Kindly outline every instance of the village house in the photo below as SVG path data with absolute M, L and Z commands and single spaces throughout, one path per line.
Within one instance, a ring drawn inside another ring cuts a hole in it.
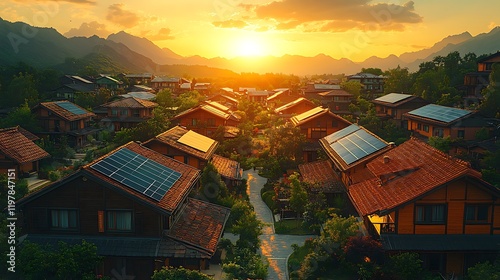
M 408 126 L 407 120 L 403 120 L 403 115 L 408 112 L 413 110 L 424 106 L 430 103 L 424 99 L 420 97 L 407 94 L 391 93 L 372 100 L 372 102 L 375 106 L 377 116 L 383 119 L 391 119 L 397 122 L 398 126 L 407 130 Z
M 452 158 L 418 139 L 411 139 L 406 142 L 374 158 L 366 164 L 367 174 L 365 180 L 348 187 L 348 194 L 370 234 L 381 241 L 383 249 L 388 253 L 414 252 L 419 254 L 425 268 L 433 272 L 460 277 L 466 274 L 468 268 L 479 262 L 494 261 L 500 251 L 500 190 L 482 180 L 479 172 L 473 170 L 467 162 Z
M 153 74 L 149 73 L 131 73 L 133 74 L 128 74 L 124 75 L 125 79 L 129 81 L 127 82 L 131 85 L 150 85 L 150 84 L 152 80 L 155 76 Z
M 317 94 L 323 107 L 328 107 L 334 114 L 352 114 L 349 110 L 349 105 L 352 103 L 353 95 L 346 91 L 342 89 L 337 89 L 319 93 Z
M 306 183 L 308 188 L 307 191 L 313 193 L 320 193 L 324 194 L 328 204 L 332 206 L 336 197 L 346 198 L 346 191 L 345 187 L 335 174 L 331 160 L 319 160 L 313 162 L 305 163 L 298 166 L 302 181 Z
M 491 72 L 493 68 L 493 64 L 500 62 L 500 51 L 495 53 L 477 61 L 477 71 L 467 73 L 464 77 L 464 85 L 466 92 L 464 99 L 467 105 L 474 103 L 478 104 L 483 99 L 482 92 L 489 84 L 489 77 Z
M 358 81 L 362 86 L 362 93 L 369 96 L 374 97 L 372 96 L 377 96 L 384 93 L 384 81 L 385 77 L 383 76 L 376 75 L 369 73 L 365 73 L 361 72 L 356 74 L 347 76 L 347 81 Z
M 278 107 L 284 104 L 291 102 L 297 98 L 297 95 L 292 95 L 290 89 L 286 88 L 280 88 L 272 91 L 273 93 L 269 96 L 267 98 L 266 102 L 268 109 L 273 110 Z
M 388 143 L 376 135 L 367 130 L 363 127 L 353 123 L 352 125 L 326 136 L 319 140 L 320 145 L 333 164 L 333 169 L 338 179 L 342 181 L 345 186 L 348 187 L 353 184 L 364 180 L 366 173 L 366 163 L 377 156 L 392 148 L 392 144 Z
M 84 146 L 87 142 L 87 138 L 89 135 L 95 138 L 96 133 L 100 130 L 91 126 L 92 118 L 96 116 L 94 113 L 90 112 L 75 104 L 68 101 L 54 101 L 52 102 L 43 102 L 35 106 L 32 110 L 40 124 L 42 131 L 37 134 L 41 137 L 46 137 L 53 141 L 59 142 L 62 136 L 66 137 L 69 146 L 78 148 Z
M 152 79 L 150 83 L 151 87 L 152 88 L 158 92 L 165 89 L 169 89 L 173 92 L 172 93 L 177 91 L 179 89 L 180 85 L 180 80 L 179 78 L 171 77 L 163 77 L 157 76 Z
M 71 75 L 66 75 L 60 78 L 61 86 L 53 90 L 54 97 L 53 100 L 68 100 L 73 102 L 76 94 L 81 93 L 92 93 L 96 91 L 97 85 L 93 82 L 88 79 L 79 76 Z
M 215 253 L 230 211 L 226 208 L 188 197 L 189 193 L 199 186 L 200 170 L 153 151 L 134 142 L 130 142 L 84 166 L 79 171 L 17 201 L 18 218 L 23 225 L 22 239 L 42 245 L 56 245 L 61 241 L 70 244 L 79 243 L 83 240 L 95 244 L 99 255 L 104 257 L 103 264 L 97 267 L 97 274 L 114 277 L 116 273 L 137 279 L 150 279 L 154 270 L 165 266 L 182 267 L 201 271 L 209 269 L 209 261 Z
M 111 90 L 113 92 L 116 90 L 124 88 L 123 87 L 123 82 L 119 81 L 112 77 L 108 76 L 101 76 L 95 80 L 96 85 L 97 83 L 98 88 L 103 88 Z
M 37 136 L 18 126 L 16 127 L 0 129 L 0 171 L 2 174 L 6 174 L 8 169 L 14 169 L 18 178 L 28 177 L 30 173 L 39 171 L 39 161 L 50 156 L 47 152 L 33 142 L 39 139 Z
M 221 94 L 217 94 L 208 98 L 208 101 L 214 101 L 219 103 L 227 107 L 232 111 L 237 110 L 239 102 L 237 99 L 227 95 Z
M 402 117 L 408 121 L 408 130 L 413 132 L 415 136 L 419 136 L 424 138 L 428 138 L 432 136 L 443 137 L 449 137 L 453 140 L 461 137 L 464 140 L 474 140 L 477 132 L 485 127 L 489 127 L 490 125 L 486 119 L 478 114 L 468 110 L 442 106 L 433 104 L 430 104 L 411 111 L 403 115 Z
M 303 97 L 299 97 L 301 98 L 298 98 L 293 101 L 283 105 L 275 109 L 274 110 L 275 114 L 283 118 L 288 119 L 295 115 L 298 115 L 315 108 L 318 106 L 313 103 L 313 102 Z
M 310 100 L 314 100 L 315 99 L 319 101 L 323 98 L 317 94 L 327 92 L 334 90 L 341 90 L 341 88 L 339 84 L 332 84 L 314 83 L 310 83 L 305 85 L 305 86 L 301 88 L 301 95 Z
M 99 110 L 97 110 L 101 122 L 112 131 L 118 131 L 124 128 L 130 128 L 153 117 L 153 109 L 159 105 L 154 102 L 133 97 L 129 97 L 109 102 L 101 105 Z
M 201 104 L 201 105 L 194 107 L 178 114 L 171 120 L 173 124 L 177 124 L 188 129 L 209 137 L 213 136 L 219 127 L 236 127 L 240 121 L 240 117 L 230 112 L 225 112 L 208 104 Z
M 271 92 L 264 90 L 247 90 L 245 93 L 246 98 L 250 101 L 255 103 L 259 103 L 264 106 L 267 106 L 267 99 L 271 94 Z

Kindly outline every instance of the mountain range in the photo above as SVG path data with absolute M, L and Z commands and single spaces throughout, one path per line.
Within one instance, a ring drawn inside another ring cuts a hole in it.
M 277 73 L 301 75 L 324 74 L 354 74 L 364 68 L 374 67 L 384 70 L 397 67 L 408 67 L 410 71 L 417 71 L 420 63 L 431 60 L 436 56 L 446 56 L 449 52 L 457 51 L 463 55 L 471 51 L 478 55 L 493 53 L 500 50 L 500 27 L 496 27 L 489 32 L 473 36 L 467 32 L 449 36 L 436 43 L 432 47 L 413 52 L 404 53 L 398 56 L 393 55 L 383 58 L 373 56 L 361 62 L 354 62 L 345 58 L 337 59 L 324 54 L 308 57 L 297 55 L 284 55 L 280 57 L 271 56 L 250 58 L 240 57 L 229 59 L 219 57 L 213 58 L 206 58 L 199 56 L 184 57 L 167 48 L 161 48 L 146 38 L 141 38 L 122 31 L 104 38 L 96 37 L 66 37 L 53 28 L 34 27 L 22 22 L 10 22 L 0 18 L 0 66 L 17 64 L 23 62 L 36 67 L 51 67 L 71 74 L 75 60 L 86 67 L 93 67 L 105 72 L 147 72 L 174 76 L 209 77 L 232 76 L 240 72 Z

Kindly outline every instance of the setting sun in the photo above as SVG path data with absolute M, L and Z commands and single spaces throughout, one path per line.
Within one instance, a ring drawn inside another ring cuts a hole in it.
M 262 56 L 266 54 L 266 51 L 262 43 L 258 40 L 254 38 L 246 38 L 242 40 L 240 40 L 235 44 L 235 48 L 233 51 L 235 56 L 246 56 L 244 57 L 253 56 Z

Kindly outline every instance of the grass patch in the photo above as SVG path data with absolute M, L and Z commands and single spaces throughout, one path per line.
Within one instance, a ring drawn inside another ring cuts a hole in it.
M 314 232 L 307 227 L 306 227 L 302 225 L 302 220 L 298 220 L 292 219 L 294 220 L 282 220 L 274 223 L 275 231 L 276 234 L 302 235 L 311 235 L 315 234 Z

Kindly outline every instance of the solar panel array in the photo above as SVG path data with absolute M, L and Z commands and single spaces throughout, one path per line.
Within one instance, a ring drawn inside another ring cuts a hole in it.
M 213 101 L 208 101 L 207 103 L 212 106 L 220 110 L 225 112 L 229 110 L 229 108 L 217 102 Z
M 147 196 L 157 201 L 161 200 L 169 190 L 181 176 L 180 173 L 130 150 L 126 148 L 121 149 L 90 166 L 91 168 L 108 177 L 125 185 L 130 188 Z
M 76 115 L 81 115 L 89 113 L 85 110 L 70 102 L 66 101 L 59 101 L 61 102 L 56 102 L 55 104 L 64 109 Z
M 196 149 L 198 150 L 206 153 L 215 142 L 215 140 L 214 140 L 203 135 L 202 135 L 190 130 L 182 136 L 177 140 L 178 142 Z
M 300 122 L 301 121 L 317 114 L 323 111 L 324 109 L 321 107 L 317 107 L 310 110 L 300 114 L 296 116 L 295 115 L 296 120 Z
M 412 96 L 413 95 L 395 93 L 391 93 L 375 99 L 377 101 L 391 103 L 393 104 L 406 99 Z
M 354 124 L 344 129 L 329 135 L 324 138 L 328 142 L 330 146 L 342 159 L 347 164 L 351 164 L 388 146 L 388 144 Z
M 472 113 L 471 111 L 455 108 L 442 106 L 433 104 L 427 105 L 409 112 L 409 114 L 431 119 L 447 123 L 454 121 L 460 118 Z
M 214 114 L 219 116 L 223 118 L 225 118 L 229 117 L 229 115 L 222 111 L 209 105 L 204 105 L 206 106 L 202 106 L 203 109 Z

